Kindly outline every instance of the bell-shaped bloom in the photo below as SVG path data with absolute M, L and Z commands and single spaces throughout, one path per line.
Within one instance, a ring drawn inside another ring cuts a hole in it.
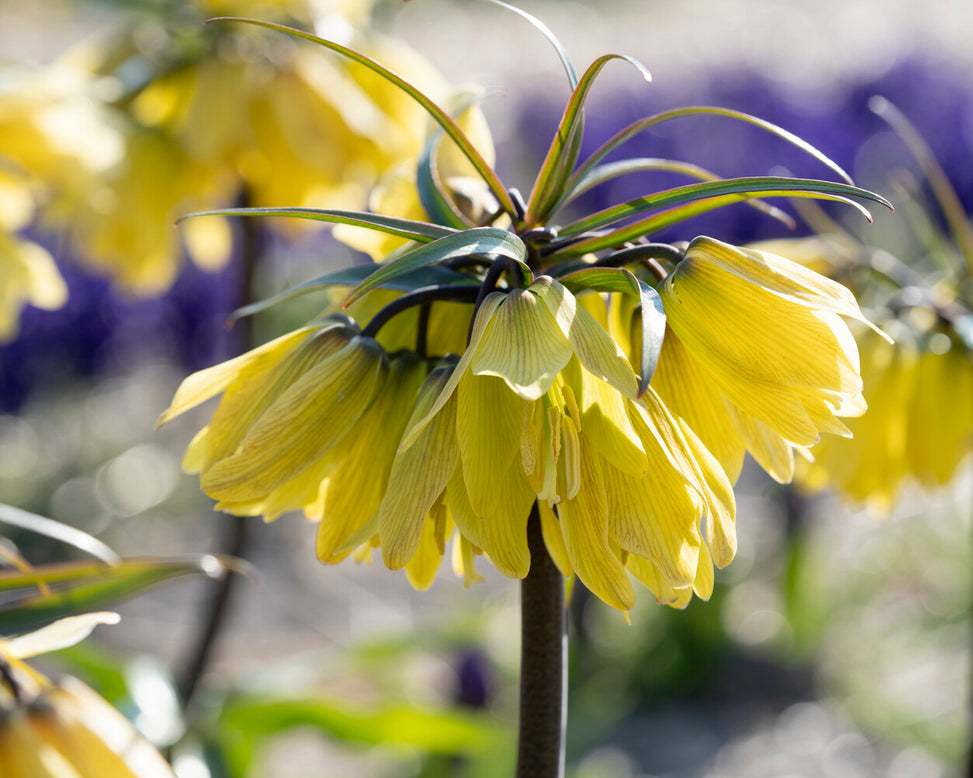
M 827 440 L 814 449 L 814 460 L 798 467 L 798 483 L 810 489 L 832 488 L 882 514 L 890 510 L 904 485 L 913 481 L 926 488 L 940 487 L 952 480 L 960 463 L 973 451 L 973 359 L 965 346 L 942 331 L 927 332 L 918 340 L 902 326 L 893 346 L 870 334 L 862 339 L 862 370 L 870 410 L 863 418 L 850 421 L 854 440 Z
M 669 324 L 655 382 L 666 400 L 680 406 L 678 410 L 735 479 L 745 448 L 778 480 L 788 481 L 793 473 L 793 448 L 815 445 L 821 432 L 851 436 L 839 417 L 859 417 L 865 410 L 857 346 L 842 316 L 869 324 L 847 288 L 787 259 L 766 252 L 731 246 L 706 237 L 692 241 L 684 258 L 659 288 Z
M 263 514 L 270 518 L 316 500 L 321 475 L 318 471 L 322 458 L 358 423 L 385 382 L 389 363 L 384 351 L 373 339 L 361 336 L 356 326 L 339 320 L 302 328 L 233 360 L 192 375 L 179 388 L 169 409 L 160 418 L 159 424 L 222 392 L 222 400 L 209 423 L 192 441 L 183 460 L 187 470 L 200 472 L 202 489 L 221 502 L 216 506 L 243 515 Z
M 76 678 L 66 677 L 54 683 L 21 661 L 22 656 L 0 641 L 0 665 L 4 669 L 0 679 L 0 775 L 7 778 L 174 778 L 174 773 L 156 749 L 140 736 L 130 722 L 96 693 Z
M 459 534 L 508 576 L 523 577 L 531 565 L 525 527 L 537 501 L 547 548 L 563 573 L 576 574 L 596 595 L 615 608 L 628 611 L 635 602 L 629 572 L 652 589 L 659 600 L 684 606 L 693 590 L 707 598 L 712 587 L 712 564 L 726 565 L 735 554 L 734 503 L 730 484 L 719 465 L 686 425 L 673 418 L 652 390 L 639 400 L 636 380 L 629 361 L 597 320 L 559 282 L 542 275 L 530 287 L 488 295 L 476 316 L 470 342 L 459 361 L 431 376 L 410 419 L 379 512 L 378 528 L 383 557 L 393 570 L 411 563 L 439 505 L 444 505 Z

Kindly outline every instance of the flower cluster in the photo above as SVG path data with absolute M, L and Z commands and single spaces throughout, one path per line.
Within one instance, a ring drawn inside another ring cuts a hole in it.
M 452 538 L 452 566 L 469 583 L 478 579 L 473 560 L 483 555 L 507 577 L 525 577 L 531 565 L 527 523 L 538 521 L 548 553 L 565 576 L 576 575 L 599 599 L 624 612 L 634 607 L 633 578 L 648 587 L 660 602 L 684 607 L 693 596 L 710 597 L 716 567 L 728 565 L 736 550 L 734 484 L 747 449 L 775 478 L 790 479 L 794 452 L 816 444 L 820 433 L 848 434 L 840 419 L 864 412 L 857 348 L 844 319 L 865 320 L 849 290 L 785 258 L 700 237 L 683 246 L 651 243 L 650 233 L 695 213 L 764 192 L 883 199 L 849 184 L 781 178 L 715 179 L 657 193 L 564 223 L 555 220 L 560 208 L 591 185 L 627 171 L 625 165 L 598 163 L 631 136 L 680 112 L 640 119 L 577 167 L 586 93 L 608 56 L 595 62 L 580 79 L 562 55 L 573 93 L 528 200 L 501 184 L 489 164 L 448 113 L 375 62 L 368 64 L 426 108 L 442 129 L 431 136 L 407 186 L 399 179 L 380 188 L 382 212 L 288 211 L 380 235 L 368 248 L 385 261 L 330 273 L 280 297 L 322 288 L 351 288 L 308 326 L 184 380 L 160 424 L 222 393 L 212 419 L 191 442 L 183 462 L 222 511 L 271 519 L 293 509 L 319 521 L 317 552 L 323 562 L 368 558 L 378 548 L 388 568 L 403 569 L 418 589 L 430 585 Z M 465 166 L 464 176 L 441 164 L 440 149 L 450 147 Z M 296 33 L 355 60 L 358 55 L 340 44 Z M 280 301 L 274 298 L 243 311 L 249 314 Z M 687 109 L 727 116 L 723 109 Z

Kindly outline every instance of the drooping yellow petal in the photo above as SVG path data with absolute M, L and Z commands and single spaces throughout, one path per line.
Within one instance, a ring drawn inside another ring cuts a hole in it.
M 637 396 L 638 382 L 630 363 L 621 349 L 592 315 L 578 304 L 573 295 L 561 284 L 548 276 L 539 276 L 528 290 L 536 295 L 547 306 L 580 362 L 588 371 L 606 381 L 626 397 L 633 399 Z
M 200 473 L 203 467 L 205 459 L 206 438 L 208 433 L 208 426 L 199 430 L 188 445 L 182 459 L 181 466 L 184 472 L 189 473 Z
M 183 381 L 177 390 L 169 407 L 159 418 L 156 426 L 159 427 L 179 415 L 224 391 L 236 379 L 242 367 L 256 363 L 272 366 L 282 360 L 285 356 L 319 327 L 309 326 L 298 329 L 235 358 L 192 374 Z
M 650 384 L 672 414 L 683 419 L 718 460 L 732 483 L 736 482 L 742 469 L 745 452 L 744 444 L 736 430 L 730 410 L 711 376 L 701 368 L 676 335 L 667 327 L 658 364 Z
M 633 576 L 656 596 L 656 602 L 678 609 L 683 609 L 688 605 L 692 595 L 692 588 L 675 589 L 668 583 L 658 570 L 649 560 L 633 554 L 629 554 L 625 562 L 625 567 Z
M 638 476 L 645 474 L 647 467 L 646 455 L 641 440 L 629 420 L 625 406 L 627 399 L 603 380 L 579 367 L 580 385 L 579 408 L 582 428 L 601 456 L 615 467 L 629 475 Z
M 475 569 L 475 558 L 477 554 L 477 550 L 469 540 L 461 534 L 457 533 L 454 540 L 452 560 L 453 568 L 456 575 L 464 578 L 464 588 L 468 588 L 472 585 L 483 582 L 485 578 Z
M 504 502 L 506 490 L 497 486 L 516 456 L 524 428 L 528 402 L 512 392 L 503 380 L 491 375 L 476 375 L 470 370 L 460 379 L 457 389 L 457 436 L 462 462 L 462 469 L 470 502 L 478 516 L 496 515 L 498 506 Z
M 392 464 L 387 490 L 379 507 L 378 522 L 384 562 L 391 569 L 399 569 L 407 563 L 415 552 L 421 537 L 422 525 L 434 502 L 440 497 L 457 465 L 459 450 L 455 435 L 457 402 L 455 394 L 451 393 L 441 408 L 421 430 L 410 447 L 398 452 Z M 406 428 L 413 428 L 418 420 L 428 415 L 430 409 L 437 403 L 450 379 L 449 371 L 440 368 L 432 373 L 421 388 L 415 408 Z
M 706 539 L 717 566 L 723 567 L 731 562 L 736 552 L 735 517 L 735 500 L 731 485 L 720 465 L 685 422 L 672 416 L 650 386 L 639 404 L 630 404 L 630 417 L 645 442 L 647 452 L 651 438 L 657 440 L 677 471 L 687 478 L 703 499 L 706 516 Z
M 290 386 L 315 365 L 334 355 L 347 346 L 357 332 L 355 328 L 344 326 L 331 326 L 315 332 L 277 362 L 255 361 L 243 366 L 230 386 L 226 388 L 224 395 L 209 424 L 210 430 L 206 445 L 203 471 L 208 470 L 216 462 L 234 454 L 244 437 L 265 412 Z
M 747 449 L 762 468 L 779 483 L 788 483 L 792 479 L 794 471 L 794 458 L 792 446 L 770 427 L 757 419 L 731 408 L 732 422 L 745 444 Z
M 345 348 L 313 366 L 285 390 L 251 428 L 241 442 L 236 453 L 214 464 L 202 477 L 202 488 L 213 497 L 232 501 L 257 499 L 297 476 L 328 450 L 357 422 L 381 387 L 386 369 L 384 351 L 370 338 L 355 337 Z
M 418 591 L 425 591 L 431 586 L 445 552 L 445 543 L 452 531 L 452 523 L 444 501 L 441 497 L 434 504 L 423 524 L 421 537 L 416 551 L 404 567 L 404 572 L 411 585 Z
M 632 477 L 605 463 L 603 469 L 607 502 L 609 535 L 626 551 L 649 559 L 673 587 L 689 586 L 695 577 L 701 539 L 697 528 L 701 514 L 700 504 L 687 480 L 675 470 L 661 451 L 649 450 L 649 476 Z
M 332 470 L 322 485 L 317 501 L 305 511 L 309 517 L 320 519 L 316 543 L 318 557 L 327 562 L 354 532 L 367 523 L 377 512 L 387 485 L 396 450 L 425 375 L 424 365 L 415 357 L 407 354 L 392 359 L 388 378 L 380 394 L 355 426 L 354 434 L 346 435 L 327 458 L 336 460 Z
M 692 589 L 696 596 L 705 601 L 708 601 L 712 595 L 715 583 L 714 568 L 713 562 L 708 548 L 705 544 L 700 547 L 698 563 L 695 577 L 693 583 Z
M 405 451 L 415 442 L 422 431 L 452 397 L 460 379 L 470 366 L 473 356 L 483 337 L 485 331 L 495 312 L 505 297 L 500 293 L 492 293 L 483 300 L 476 317 L 468 346 L 456 365 L 450 373 L 438 396 L 423 415 L 411 419 L 400 445 L 400 451 Z
M 514 393 L 527 400 L 536 400 L 548 391 L 555 378 L 571 357 L 571 347 L 551 313 L 537 298 L 527 290 L 514 289 L 505 297 L 490 321 L 470 363 L 471 372 L 478 375 L 493 375 L 502 378 Z
M 499 474 L 495 488 L 502 498 L 495 502 L 493 513 L 479 514 L 472 506 L 467 493 L 462 468 L 458 466 L 447 486 L 448 503 L 459 532 L 476 546 L 482 549 L 501 573 L 509 577 L 523 578 L 529 570 L 530 560 L 526 534 L 527 522 L 535 496 L 524 476 L 518 462 L 513 461 L 505 473 Z
M 743 280 L 767 290 L 787 301 L 861 321 L 887 340 L 891 341 L 885 334 L 864 317 L 852 292 L 844 286 L 798 263 L 770 252 L 744 247 L 738 247 L 707 237 L 698 237 L 690 243 L 683 261 L 692 264 L 699 262 L 709 263 L 737 276 Z
M 560 524 L 571 565 L 581 581 L 597 596 L 609 605 L 623 611 L 630 610 L 634 605 L 634 591 L 622 564 L 609 545 L 608 534 L 607 501 L 600 464 L 591 444 L 582 435 L 580 441 L 580 487 L 574 498 L 563 500 L 558 506 Z

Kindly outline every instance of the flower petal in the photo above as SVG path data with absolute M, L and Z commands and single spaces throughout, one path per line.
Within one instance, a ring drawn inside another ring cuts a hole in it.
M 301 473 L 320 457 L 352 427 L 369 405 L 382 383 L 386 369 L 384 351 L 372 339 L 355 337 L 346 347 L 308 370 L 281 394 L 246 434 L 235 454 L 218 462 L 202 475 L 202 486 L 207 493 L 219 499 L 234 501 L 258 499 Z
M 398 452 L 392 464 L 387 490 L 379 507 L 378 520 L 384 563 L 391 569 L 400 569 L 410 560 L 419 544 L 424 520 L 435 502 L 443 492 L 457 464 L 459 453 L 455 432 L 457 403 L 455 394 L 451 393 L 439 411 L 430 417 L 431 421 L 421 429 L 411 446 Z M 429 415 L 430 408 L 437 404 L 451 378 L 449 371 L 440 369 L 433 372 L 422 387 L 414 410 L 407 427 L 413 428 L 417 420 Z
M 580 441 L 580 487 L 575 497 L 561 502 L 558 507 L 561 528 L 572 569 L 577 573 L 579 579 L 597 596 L 611 606 L 624 611 L 630 610 L 635 604 L 634 592 L 624 567 L 609 545 L 608 539 L 607 502 L 600 464 L 591 445 L 582 434 Z
M 547 392 L 557 375 L 572 356 L 571 347 L 551 313 L 537 298 L 527 290 L 515 289 L 506 296 L 489 323 L 470 363 L 470 370 L 477 375 L 493 375 L 502 378 L 514 393 L 527 400 L 536 400 Z

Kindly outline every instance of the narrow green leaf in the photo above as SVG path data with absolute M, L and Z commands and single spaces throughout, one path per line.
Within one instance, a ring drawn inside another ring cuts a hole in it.
M 496 745 L 502 734 L 490 717 L 454 711 L 431 711 L 404 704 L 388 704 L 375 709 L 364 708 L 343 699 L 329 700 L 325 698 L 296 699 L 269 695 L 232 698 L 225 703 L 220 718 L 221 729 L 235 730 L 252 743 L 296 727 L 313 727 L 342 742 L 359 744 L 411 746 L 429 753 L 446 754 L 483 753 Z
M 446 191 L 439 175 L 436 154 L 442 136 L 442 132 L 436 132 L 425 145 L 417 165 L 417 174 L 416 181 L 420 201 L 427 214 L 435 223 L 444 225 L 461 230 L 467 229 L 472 226 L 456 208 Z
M 502 7 L 519 15 L 528 21 L 547 38 L 557 52 L 568 79 L 569 85 L 572 90 L 577 86 L 578 80 L 574 67 L 565 49 L 559 40 L 549 28 L 540 20 L 523 10 L 500 0 L 484 0 Z
M 169 560 L 150 558 L 127 559 L 110 566 L 94 563 L 71 563 L 39 567 L 29 577 L 18 572 L 0 574 L 0 591 L 10 591 L 34 585 L 38 577 L 53 587 L 48 596 L 32 594 L 5 604 L 0 611 L 0 635 L 6 636 L 26 632 L 43 626 L 61 618 L 102 609 L 106 604 L 127 598 L 148 587 L 181 576 L 203 572 L 209 575 L 224 574 L 231 565 L 231 560 L 208 555 L 191 559 Z
M 241 318 L 256 314 L 303 295 L 334 287 L 355 287 L 370 276 L 380 265 L 371 263 L 351 266 L 324 274 L 267 298 L 242 307 L 233 312 L 230 318 L 231 322 Z M 422 267 L 389 280 L 382 287 L 407 292 L 423 287 L 438 285 L 475 285 L 479 282 L 469 275 L 439 266 Z
M 369 291 L 387 284 L 393 279 L 398 278 L 417 269 L 453 258 L 474 255 L 498 254 L 513 260 L 521 267 L 524 278 L 530 280 L 532 275 L 524 261 L 527 255 L 526 247 L 519 237 L 509 231 L 496 228 L 474 228 L 445 237 L 407 252 L 394 261 L 381 266 L 357 286 L 345 301 L 345 307 Z
M 344 56 L 362 65 L 388 81 L 411 97 L 420 104 L 454 141 L 488 186 L 506 213 L 514 219 L 516 210 L 506 189 L 493 170 L 486 162 L 452 118 L 432 100 L 411 84 L 376 61 L 357 51 L 337 43 L 291 27 L 267 21 L 235 17 L 217 17 L 207 22 L 232 21 L 256 25 L 288 34 L 320 45 Z
M 624 268 L 592 267 L 570 273 L 559 279 L 573 294 L 586 289 L 601 292 L 630 294 L 640 298 L 641 340 L 640 362 L 638 366 L 639 384 L 638 397 L 642 396 L 647 389 L 658 362 L 665 333 L 666 317 L 659 292 Z
M 540 223 L 549 215 L 552 206 L 560 200 L 565 189 L 565 185 L 578 159 L 583 131 L 584 116 L 583 108 L 595 79 L 607 63 L 615 59 L 623 59 L 639 69 L 646 81 L 651 81 L 651 75 L 636 59 L 624 55 L 608 54 L 598 58 L 588 67 L 575 88 L 567 104 L 545 159 L 540 169 L 529 198 L 526 217 L 528 226 Z
M 712 181 L 723 180 L 721 176 L 697 165 L 683 161 L 660 158 L 632 158 L 595 167 L 586 175 L 577 181 L 555 208 L 562 207 L 596 186 L 623 175 L 639 172 L 660 171 L 682 174 L 700 181 Z M 792 228 L 796 226 L 795 220 L 784 211 L 760 200 L 747 200 L 747 204 Z
M 732 194 L 698 200 L 655 214 L 612 231 L 559 248 L 554 255 L 560 260 L 565 260 L 582 255 L 620 246 L 630 241 L 649 236 L 658 231 L 698 215 L 748 199 L 750 195 Z M 762 192 L 763 196 L 785 196 L 793 198 L 809 198 L 839 202 L 853 207 L 860 212 L 871 222 L 871 217 L 868 211 L 858 203 L 845 197 L 817 192 L 770 191 Z
M 24 510 L 7 504 L 0 504 L 0 522 L 66 543 L 107 563 L 115 562 L 120 558 L 109 546 L 91 535 L 68 525 Z
M 919 131 L 906 116 L 893 104 L 882 96 L 873 96 L 868 103 L 870 109 L 887 123 L 903 142 L 918 163 L 949 226 L 955 240 L 966 262 L 969 273 L 973 274 L 973 229 L 961 202 L 947 175 Z
M 795 146 L 828 167 L 849 184 L 854 183 L 849 175 L 836 163 L 813 146 L 794 134 L 772 123 L 746 113 L 730 109 L 710 106 L 690 106 L 671 110 L 641 119 L 624 128 L 607 141 L 586 160 L 573 175 L 567 189 L 570 189 L 613 151 L 633 137 L 652 126 L 680 117 L 699 115 L 709 115 L 725 117 L 751 124 L 776 136 Z
M 891 208 L 891 203 L 876 193 L 858 187 L 830 181 L 786 177 L 763 176 L 726 179 L 697 183 L 659 192 L 602 210 L 561 228 L 559 232 L 559 238 L 569 237 L 605 227 L 621 220 L 649 211 L 689 202 L 728 195 L 739 195 L 741 199 L 761 195 L 767 196 L 836 195 L 859 198 L 873 201 Z M 870 222 L 868 211 L 864 211 Z
M 456 230 L 434 224 L 398 218 L 365 212 L 294 207 L 276 207 L 266 208 L 250 207 L 248 208 L 228 208 L 191 213 L 177 219 L 177 224 L 187 219 L 203 216 L 252 216 L 298 218 L 342 224 L 369 229 L 420 242 L 428 242 L 452 233 Z

